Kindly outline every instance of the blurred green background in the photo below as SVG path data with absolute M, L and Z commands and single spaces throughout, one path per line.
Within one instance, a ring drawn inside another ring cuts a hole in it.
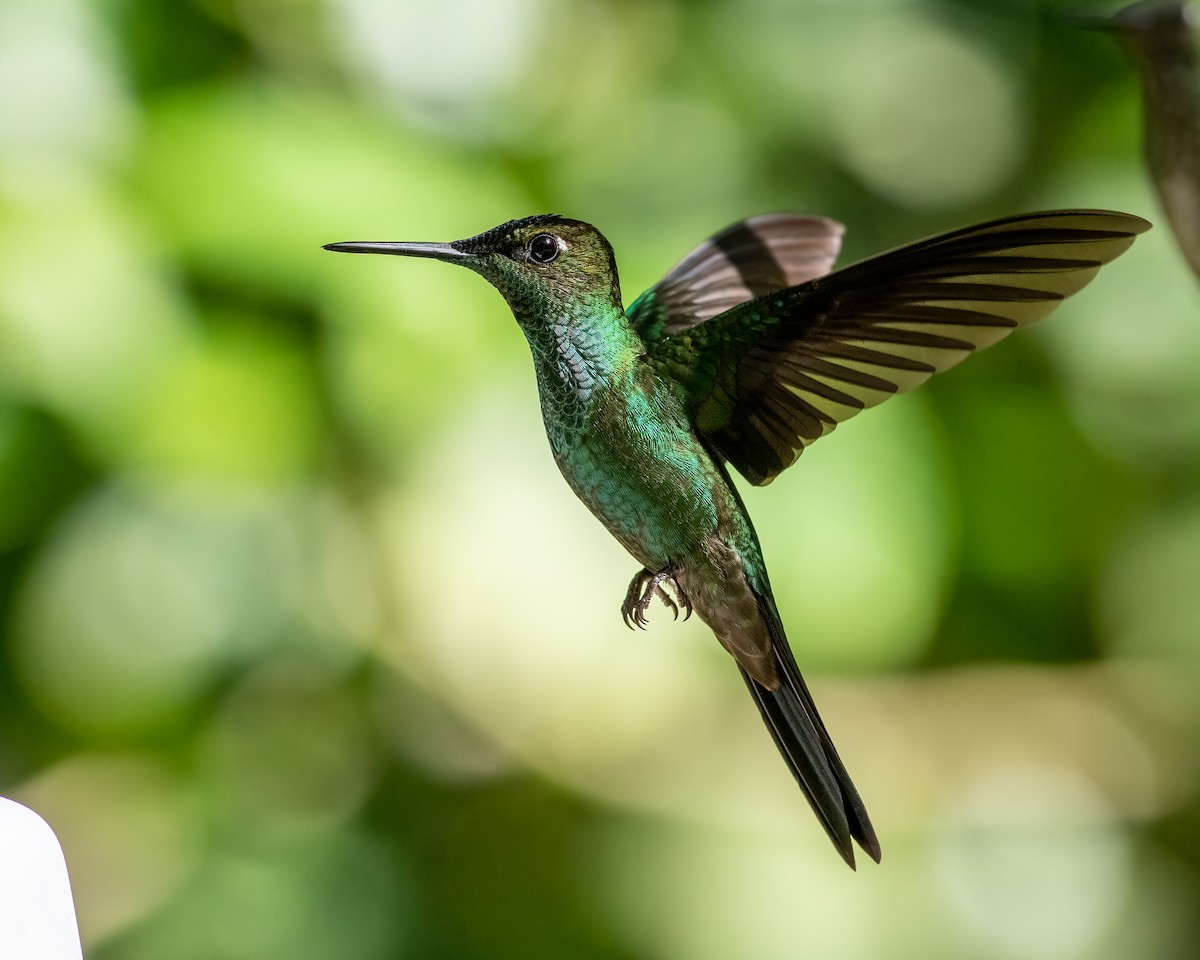
M 767 490 L 747 491 L 795 649 L 884 841 L 884 864 L 851 874 L 834 854 L 769 741 L 731 663 L 701 624 L 674 625 L 658 606 L 646 635 L 624 629 L 617 608 L 636 566 L 562 484 L 545 445 L 526 346 L 499 296 L 476 277 L 435 264 L 329 256 L 319 245 L 342 239 L 458 239 L 512 217 L 552 211 L 596 222 L 617 248 L 627 302 L 707 234 L 744 215 L 778 209 L 826 213 L 848 224 L 844 261 L 979 219 L 1062 205 L 1113 207 L 1160 219 L 1140 163 L 1136 80 L 1110 39 L 1065 30 L 1056 7 L 1032 3 L 741 0 L 5 0 L 0 14 L 0 789 L 44 814 L 65 844 L 91 960 L 342 960 L 858 958 L 1192 958 L 1200 919 L 1200 290 L 1161 226 L 1043 324 L 843 427 Z

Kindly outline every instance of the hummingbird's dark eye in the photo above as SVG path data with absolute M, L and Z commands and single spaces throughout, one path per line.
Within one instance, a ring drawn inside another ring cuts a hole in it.
M 534 237 L 530 243 L 529 250 L 531 259 L 539 263 L 550 263 L 558 257 L 561 248 L 558 239 L 550 234 L 541 234 Z

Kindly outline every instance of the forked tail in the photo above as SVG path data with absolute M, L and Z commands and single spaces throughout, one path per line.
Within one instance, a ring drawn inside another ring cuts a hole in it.
M 760 598 L 760 605 L 774 642 L 774 657 L 780 685 L 774 690 L 768 689 L 742 671 L 743 677 L 780 752 L 833 843 L 848 865 L 855 866 L 852 838 L 878 863 L 881 856 L 880 845 L 864 805 L 821 719 L 789 647 L 773 604 Z

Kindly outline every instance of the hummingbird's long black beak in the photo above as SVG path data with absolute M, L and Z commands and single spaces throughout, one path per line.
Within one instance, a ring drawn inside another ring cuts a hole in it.
M 428 258 L 446 261 L 458 261 L 472 259 L 472 255 L 461 250 L 449 243 L 401 242 L 340 242 L 324 245 L 323 249 L 335 252 L 381 254 Z

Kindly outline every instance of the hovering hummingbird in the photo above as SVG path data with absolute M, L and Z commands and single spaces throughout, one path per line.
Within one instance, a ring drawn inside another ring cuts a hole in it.
M 877 862 L 881 849 L 866 810 L 830 738 L 789 648 L 754 527 L 727 470 L 731 465 L 753 484 L 767 484 L 793 463 L 807 446 L 855 414 L 923 381 L 1045 314 L 1086 284 L 1150 225 L 1134 215 L 1072 209 L 1008 218 L 933 237 L 829 273 L 840 247 L 843 226 L 824 217 L 773 213 L 740 221 L 705 241 L 624 310 L 613 251 L 605 237 L 589 223 L 548 214 L 519 219 L 453 243 L 351 242 L 328 244 L 332 251 L 432 258 L 467 267 L 491 282 L 507 301 L 532 350 L 544 422 L 555 460 L 571 488 L 643 567 L 633 578 L 620 609 L 628 625 L 645 626 L 648 607 L 656 597 L 676 611 L 696 612 L 734 659 L 781 754 L 841 856 L 854 867 L 853 839 Z
M 1178 243 L 1194 272 L 1200 277 L 1200 55 L 1195 37 L 1196 16 L 1187 3 L 1146 0 L 1124 8 L 1109 18 L 1079 17 L 1079 24 L 1110 33 L 1119 40 L 1140 73 L 1143 104 L 1143 146 L 1147 164 L 1158 196 Z

